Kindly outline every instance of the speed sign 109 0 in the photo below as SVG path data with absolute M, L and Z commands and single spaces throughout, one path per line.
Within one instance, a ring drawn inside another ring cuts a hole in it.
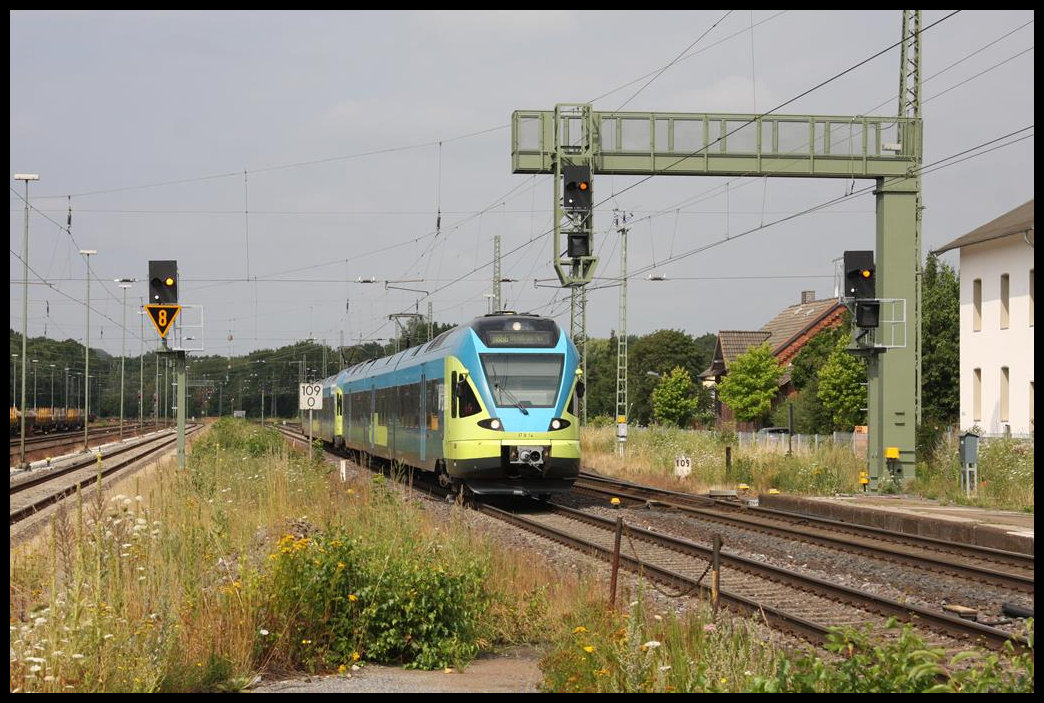
M 299 409 L 304 410 L 322 410 L 322 388 L 321 384 L 315 383 L 300 383 Z

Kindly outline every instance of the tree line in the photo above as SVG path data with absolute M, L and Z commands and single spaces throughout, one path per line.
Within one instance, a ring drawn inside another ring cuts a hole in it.
M 844 325 L 819 333 L 795 356 L 789 369 L 793 396 L 783 398 L 778 389 L 783 371 L 766 345 L 754 347 L 733 361 L 715 397 L 697 378 L 711 363 L 718 336 L 711 332 L 696 337 L 679 330 L 667 329 L 627 337 L 627 406 L 623 413 L 630 425 L 713 426 L 715 399 L 730 408 L 736 419 L 762 425 L 787 425 L 792 405 L 796 433 L 827 433 L 865 423 L 866 363 L 844 351 L 850 342 L 850 326 Z M 189 355 L 187 363 L 186 414 L 195 417 L 225 415 L 240 409 L 250 417 L 294 417 L 297 413 L 299 383 L 331 376 L 342 368 L 414 346 L 455 326 L 416 319 L 401 327 L 394 338 L 337 348 L 309 339 L 274 349 L 257 350 L 241 356 Z M 936 429 L 956 422 L 959 411 L 959 282 L 952 268 L 929 255 L 922 276 L 922 425 Z M 97 348 L 90 351 L 91 411 L 102 417 L 119 417 L 122 387 L 125 418 L 174 417 L 174 369 L 170 356 L 151 351 L 124 359 L 121 383 L 121 359 Z M 84 348 L 73 339 L 60 341 L 37 337 L 28 339 L 27 406 L 82 407 L 84 392 Z M 619 339 L 612 333 L 609 338 L 588 338 L 586 379 L 588 420 L 593 424 L 616 423 Z M 11 405 L 19 405 L 21 335 L 10 330 L 12 370 Z

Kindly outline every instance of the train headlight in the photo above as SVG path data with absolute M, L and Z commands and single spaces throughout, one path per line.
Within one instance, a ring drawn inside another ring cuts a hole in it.
M 552 431 L 564 429 L 571 425 L 570 421 L 562 418 L 554 418 L 550 423 L 548 431 Z
M 503 423 L 497 418 L 489 418 L 476 422 L 481 427 L 496 431 L 503 431 Z

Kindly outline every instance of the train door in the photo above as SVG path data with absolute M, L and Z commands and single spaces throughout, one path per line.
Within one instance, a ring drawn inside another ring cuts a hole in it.
M 427 419 L 426 407 L 427 391 L 426 374 L 422 369 L 419 388 L 420 403 L 418 420 L 421 426 L 418 427 L 419 433 L 419 453 L 420 465 L 424 466 L 426 462 L 426 443 L 428 431 L 427 428 L 428 424 Z
M 343 394 L 341 386 L 334 386 L 334 415 L 333 438 L 334 447 L 343 446 L 345 441 L 343 417 Z
M 376 410 L 376 392 L 375 385 L 371 385 L 370 393 L 369 412 L 368 442 L 369 446 L 369 453 L 372 455 L 374 451 L 376 428 L 376 420 L 375 416 Z

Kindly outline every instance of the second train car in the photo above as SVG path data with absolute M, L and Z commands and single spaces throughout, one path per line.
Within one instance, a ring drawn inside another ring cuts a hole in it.
M 323 405 L 311 420 L 313 435 L 336 447 L 345 448 L 365 458 L 370 456 L 435 473 L 444 487 L 477 495 L 527 495 L 545 497 L 570 490 L 580 471 L 579 402 L 585 389 L 577 349 L 552 318 L 500 311 L 453 328 L 422 344 L 390 356 L 358 363 L 322 381 Z M 309 419 L 305 413 L 302 424 L 307 430 Z

